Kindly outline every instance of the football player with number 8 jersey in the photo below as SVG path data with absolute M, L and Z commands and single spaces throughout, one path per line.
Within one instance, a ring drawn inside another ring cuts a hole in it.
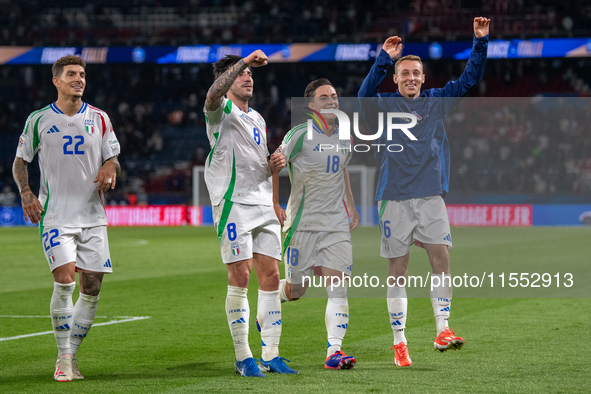
M 247 105 L 253 93 L 252 68 L 267 65 L 267 56 L 259 49 L 245 58 L 228 55 L 214 64 L 215 81 L 208 91 L 204 108 L 207 134 L 211 147 L 205 166 L 205 178 L 213 209 L 214 224 L 220 241 L 222 261 L 226 264 L 229 282 L 226 301 L 226 313 L 235 349 L 235 372 L 246 377 L 264 377 L 261 371 L 293 374 L 297 372 L 288 367 L 280 356 L 278 348 L 281 332 L 281 307 L 278 291 L 280 277 L 278 267 L 281 254 L 280 224 L 273 208 L 271 176 L 286 165 L 282 154 L 269 155 L 266 137 L 266 125 L 263 117 Z M 258 367 L 253 357 L 248 343 L 249 317 L 250 312 L 247 291 L 251 270 L 254 265 L 259 283 L 257 317 L 262 339 L 262 356 Z

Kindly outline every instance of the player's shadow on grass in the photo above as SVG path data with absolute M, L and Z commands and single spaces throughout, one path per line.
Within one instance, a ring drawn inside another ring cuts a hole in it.
M 440 369 L 426 366 L 421 366 L 413 365 L 409 367 L 400 368 L 393 365 L 393 363 L 386 363 L 384 364 L 374 364 L 369 367 L 372 370 L 377 370 L 392 371 L 392 370 L 404 372 L 406 373 L 407 371 L 410 373 L 414 371 L 417 372 L 429 372 L 438 371 Z
M 219 376 L 224 373 L 222 372 L 224 368 L 220 365 L 216 365 L 216 363 L 200 362 L 196 363 L 193 363 L 181 365 L 176 366 L 167 368 L 167 372 L 174 374 L 179 377 L 212 377 Z M 234 371 L 231 367 L 230 371 Z
M 198 362 L 170 367 L 163 369 L 152 370 L 141 372 L 126 373 L 124 372 L 117 374 L 88 375 L 86 380 L 99 380 L 106 379 L 113 380 L 136 379 L 160 379 L 199 378 L 219 377 L 224 374 L 223 367 L 214 363 Z M 226 368 L 229 372 L 233 372 L 233 368 Z
M 141 379 L 158 379 L 199 378 L 220 377 L 235 372 L 230 364 L 230 367 L 214 364 L 216 363 L 198 362 L 170 367 L 163 370 L 161 369 L 141 371 L 134 371 L 127 374 L 124 369 L 122 372 L 114 374 L 107 374 L 103 373 L 97 374 L 93 374 L 89 372 L 85 373 L 85 379 L 80 381 L 74 381 L 73 384 L 94 381 Z M 7 380 L 0 378 L 0 386 L 4 383 L 55 383 L 51 376 L 34 374 L 30 374 L 11 378 Z

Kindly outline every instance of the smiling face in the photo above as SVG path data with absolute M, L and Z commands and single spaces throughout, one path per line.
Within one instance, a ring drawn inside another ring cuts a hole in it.
M 397 65 L 396 69 L 396 73 L 393 77 L 394 82 L 398 85 L 399 92 L 402 96 L 410 98 L 415 98 L 419 96 L 422 84 L 424 84 L 425 76 L 421 62 L 414 60 L 404 60 Z
M 253 87 L 254 83 L 251 70 L 248 67 L 240 73 L 232 85 L 230 89 L 231 94 L 242 101 L 248 101 L 253 95 Z
M 68 65 L 63 67 L 63 71 L 60 75 L 53 78 L 53 82 L 57 89 L 60 96 L 66 97 L 70 97 L 78 99 L 82 97 L 86 84 L 86 78 L 85 69 L 79 65 Z
M 339 109 L 339 105 L 338 98 L 336 91 L 334 87 L 330 85 L 323 85 L 316 89 L 314 93 L 314 97 L 313 101 L 309 102 L 308 106 L 312 109 L 319 112 L 323 109 Z M 332 122 L 336 119 L 336 115 L 332 114 L 321 114 L 327 122 Z

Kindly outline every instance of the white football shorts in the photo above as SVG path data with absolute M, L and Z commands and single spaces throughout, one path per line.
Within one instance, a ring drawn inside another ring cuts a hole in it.
M 302 284 L 302 277 L 307 276 L 311 278 L 314 274 L 314 267 L 324 267 L 340 271 L 350 276 L 352 271 L 352 245 L 350 232 L 319 232 L 297 231 L 292 236 L 289 246 L 284 254 L 284 262 L 287 283 Z
M 416 241 L 428 244 L 440 244 L 447 245 L 448 249 L 452 249 L 452 244 L 449 221 L 445 204 L 441 195 L 422 198 L 416 198 L 400 201 L 379 201 L 378 206 L 380 217 L 381 242 L 380 255 L 386 258 L 393 258 L 405 256 L 409 251 L 410 246 Z
M 60 227 L 40 227 L 41 232 L 41 244 L 51 270 L 52 271 L 61 266 L 74 261 L 77 268 L 94 272 L 112 273 L 112 265 L 110 256 L 107 232 L 107 226 L 96 226 L 87 228 L 58 226 Z
M 280 234 L 281 228 L 273 207 L 264 205 L 246 205 L 226 200 L 222 200 L 220 204 L 212 207 L 215 227 L 220 241 L 222 261 L 227 264 L 249 259 L 256 253 L 269 256 L 281 261 L 281 241 Z

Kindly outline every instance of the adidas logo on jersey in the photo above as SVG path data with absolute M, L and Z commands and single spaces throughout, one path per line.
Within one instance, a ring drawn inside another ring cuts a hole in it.
M 103 267 L 112 268 L 112 266 L 109 258 L 104 264 Z
M 232 324 L 246 323 L 245 319 L 242 317 L 236 320 L 231 323 Z
M 51 133 L 57 133 L 61 131 L 54 125 L 48 130 L 47 134 Z
M 315 151 L 320 151 L 321 153 L 322 149 L 321 147 L 320 144 L 317 144 L 317 146 L 312 150 Z

